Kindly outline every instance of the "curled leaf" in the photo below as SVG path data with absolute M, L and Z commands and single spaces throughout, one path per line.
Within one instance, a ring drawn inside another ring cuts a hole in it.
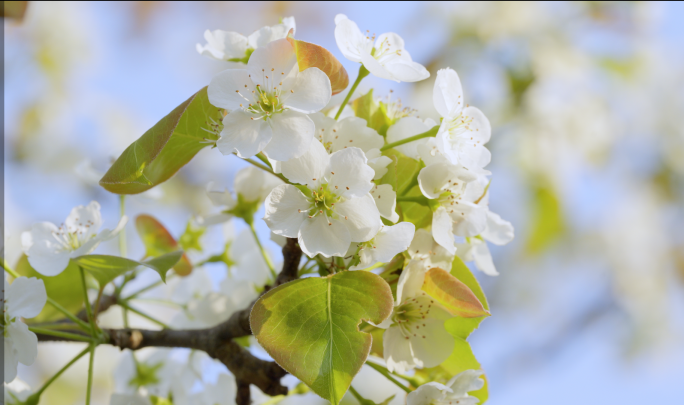
M 294 47 L 300 72 L 311 67 L 316 67 L 325 73 L 331 81 L 332 95 L 340 93 L 349 85 L 349 78 L 347 72 L 337 58 L 330 52 L 326 49 L 318 45 L 299 40 L 294 39 L 292 35 L 294 31 L 290 30 L 287 38 L 291 45 Z
M 441 304 L 453 315 L 468 318 L 474 318 L 490 315 L 476 296 L 469 287 L 445 270 L 438 268 L 432 268 L 425 274 L 425 281 L 422 289 Z
M 181 249 L 177 241 L 160 222 L 150 215 L 142 214 L 136 218 L 135 225 L 139 235 L 141 238 L 146 249 L 146 257 L 156 258 L 168 253 L 177 251 Z M 181 276 L 188 276 L 192 271 L 193 267 L 185 253 L 183 253 L 180 259 L 173 267 L 174 271 Z

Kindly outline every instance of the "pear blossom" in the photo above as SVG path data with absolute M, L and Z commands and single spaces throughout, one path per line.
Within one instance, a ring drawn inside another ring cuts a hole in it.
M 30 386 L 20 379 L 16 377 L 12 382 L 4 384 L 4 405 L 20 405 L 24 404 L 31 394 L 31 390 Z
M 423 66 L 413 61 L 408 52 L 404 48 L 404 41 L 400 36 L 394 33 L 388 33 L 382 34 L 375 38 L 375 33 L 371 36 L 370 32 L 362 33 L 356 23 L 350 20 L 343 13 L 335 16 L 335 37 L 337 45 L 344 56 L 351 61 L 361 63 L 371 73 L 380 78 L 401 82 L 416 82 L 427 78 L 431 75 Z
M 128 219 L 124 214 L 114 230 L 105 229 L 98 233 L 102 223 L 99 203 L 93 201 L 86 206 L 80 206 L 74 207 L 65 222 L 58 227 L 50 222 L 42 222 L 34 224 L 31 230 L 22 234 L 22 248 L 28 257 L 28 261 L 35 270 L 46 276 L 55 276 L 59 274 L 68 266 L 70 259 L 89 254 L 96 249 L 100 242 L 114 238 L 124 227 Z
M 239 33 L 220 30 L 205 30 L 204 37 L 208 44 L 203 46 L 196 43 L 196 50 L 202 55 L 218 60 L 232 62 L 238 62 L 247 63 L 252 52 L 256 49 L 262 47 L 275 40 L 286 38 L 291 28 L 294 34 L 296 27 L 294 17 L 282 18 L 282 23 L 276 25 L 263 27 L 247 37 Z
M 445 248 L 436 243 L 430 231 L 423 229 L 418 229 L 408 249 L 408 253 L 411 259 L 421 261 L 426 271 L 434 267 L 445 269 L 447 270 L 451 268 L 452 262 L 454 257 L 454 253 L 449 253 Z
M 399 215 L 396 212 L 396 193 L 390 184 L 375 184 L 370 192 L 375 201 L 376 205 L 381 216 L 396 224 L 399 219 Z
M 408 222 L 402 222 L 392 226 L 383 226 L 373 238 L 366 242 L 356 244 L 360 260 L 359 264 L 351 267 L 350 270 L 357 270 L 369 267 L 379 262 L 388 262 L 397 254 L 407 249 L 413 239 L 415 231 L 415 225 Z
M 437 163 L 422 168 L 418 178 L 419 186 L 424 196 L 437 201 L 439 205 L 433 214 L 432 231 L 435 241 L 442 246 L 452 255 L 457 251 L 454 238 L 454 232 L 461 236 L 476 236 L 485 228 L 487 207 L 476 204 L 484 192 L 484 187 L 473 172 L 460 165 L 454 165 L 447 163 Z
M 383 335 L 384 356 L 388 369 L 392 372 L 404 373 L 416 367 L 421 368 L 435 367 L 447 359 L 453 350 L 455 342 L 453 337 L 445 329 L 444 322 L 453 317 L 449 312 L 431 297 L 421 290 L 424 282 L 426 270 L 422 262 L 415 260 L 411 260 L 402 273 L 398 281 L 395 307 L 390 318 L 378 326 L 386 329 Z
M 29 365 L 33 364 L 37 355 L 37 336 L 29 330 L 27 325 L 21 321 L 21 318 L 32 318 L 38 316 L 47 302 L 47 295 L 43 280 L 23 277 L 16 278 L 10 286 L 5 276 L 4 283 L 3 317 L 1 323 L 4 340 L 4 382 L 10 382 L 16 378 L 18 363 Z
M 252 166 L 248 166 L 240 170 L 236 173 L 234 181 L 235 197 L 226 189 L 222 191 L 214 189 L 214 183 L 210 182 L 207 186 L 207 194 L 213 205 L 222 208 L 221 212 L 204 217 L 199 218 L 198 221 L 201 225 L 208 226 L 228 221 L 234 216 L 239 216 L 247 222 L 251 224 L 253 215 L 258 209 L 272 189 L 278 185 L 284 183 L 280 179 L 258 168 Z
M 216 384 L 205 384 L 202 391 L 191 396 L 188 403 L 192 405 L 235 405 L 235 400 L 237 391 L 237 387 L 233 376 L 226 374 L 219 374 Z
M 113 393 L 110 399 L 110 405 L 152 405 L 151 399 L 149 397 L 138 394 L 125 394 Z
M 174 327 L 182 329 L 201 329 L 215 326 L 227 320 L 233 313 L 246 307 L 259 296 L 253 284 L 245 280 L 239 280 L 225 279 L 221 284 L 221 292 L 212 291 L 203 296 L 189 302 L 183 312 L 181 312 L 172 319 L 171 323 Z
M 420 386 L 414 391 L 409 393 L 406 400 L 407 405 L 471 405 L 479 403 L 479 399 L 468 395 L 468 392 L 479 390 L 484 386 L 484 380 L 480 378 L 484 373 L 480 370 L 466 370 L 456 375 L 445 385 L 435 382 L 431 382 Z
M 466 105 L 463 98 L 463 93 L 459 77 L 453 69 L 440 69 L 438 73 L 433 92 L 433 103 L 438 112 L 443 119 L 436 137 L 437 146 L 442 154 L 453 164 L 460 164 L 469 169 L 480 169 L 486 166 L 491 160 L 491 153 L 483 146 L 489 141 L 491 134 L 491 127 L 489 121 L 479 109 Z
M 329 155 L 321 142 L 313 142 L 305 155 L 282 163 L 282 173 L 292 182 L 302 184 L 299 188 L 289 184 L 277 186 L 266 199 L 266 211 L 264 219 L 273 233 L 288 237 L 297 237 L 302 250 L 310 257 L 321 253 L 324 257 L 343 256 L 352 242 L 366 242 L 376 235 L 382 225 L 378 209 L 370 193 L 374 172 L 367 164 L 367 160 L 361 149 L 354 147 L 343 149 Z
M 425 132 L 437 125 L 433 119 L 429 118 L 422 120 L 416 117 L 411 116 L 402 118 L 387 129 L 387 143 L 393 143 Z M 431 138 L 424 138 L 393 147 L 408 157 L 418 160 L 420 157 L 418 147 L 428 142 Z
M 212 105 L 230 111 L 223 119 L 223 130 L 216 146 L 224 154 L 237 153 L 239 157 L 248 158 L 262 151 L 272 159 L 283 161 L 300 156 L 306 152 L 313 138 L 315 127 L 313 121 L 306 115 L 319 111 L 327 105 L 332 93 L 330 81 L 327 75 L 317 68 L 312 67 L 300 72 L 294 48 L 287 39 L 278 39 L 253 52 L 245 69 L 228 69 L 215 76 L 208 85 L 208 98 Z

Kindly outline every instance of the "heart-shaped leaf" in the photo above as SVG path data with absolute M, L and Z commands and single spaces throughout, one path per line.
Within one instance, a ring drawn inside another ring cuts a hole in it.
M 150 268 L 159 273 L 163 281 L 166 282 L 166 272 L 179 261 L 183 253 L 182 251 L 176 251 L 158 257 L 145 262 L 140 262 L 133 260 L 115 256 L 103 255 L 87 255 L 78 257 L 72 260 L 79 266 L 90 273 L 98 282 L 102 286 L 107 284 L 119 276 L 142 265 Z
M 431 268 L 425 275 L 425 280 L 422 289 L 446 308 L 451 314 L 466 318 L 473 318 L 477 317 L 488 316 L 489 312 L 485 309 L 475 294 L 471 291 L 469 287 L 445 270 L 438 268 Z
M 151 257 L 157 257 L 167 253 L 174 252 L 181 249 L 177 241 L 160 222 L 150 215 L 142 214 L 137 217 L 135 223 L 136 229 L 144 244 L 146 249 L 146 256 Z M 182 257 L 173 267 L 175 273 L 181 276 L 188 276 L 192 271 L 193 267 L 185 253 L 183 253 Z
M 223 119 L 220 110 L 210 104 L 205 87 L 189 98 L 156 124 L 126 149 L 110 168 L 100 181 L 100 185 L 110 192 L 118 194 L 136 194 L 147 190 L 167 180 L 186 164 L 203 148 L 210 145 L 206 140 L 217 140 L 218 136 L 207 131 L 213 131 L 212 124 Z
M 380 277 L 370 272 L 356 271 L 345 271 L 329 277 L 299 279 L 271 290 L 260 298 L 252 309 L 250 320 L 251 328 L 258 341 L 280 366 L 309 386 L 317 394 L 337 405 L 368 356 L 372 341 L 371 335 L 359 331 L 358 327 L 362 320 L 378 324 L 390 316 L 393 306 L 393 298 L 388 284 Z
M 337 94 L 344 90 L 349 84 L 349 78 L 347 72 L 337 58 L 330 52 L 326 49 L 318 45 L 299 40 L 292 38 L 292 29 L 287 38 L 294 48 L 296 53 L 299 70 L 302 71 L 308 68 L 313 67 L 319 68 L 322 71 L 329 77 L 333 95 Z

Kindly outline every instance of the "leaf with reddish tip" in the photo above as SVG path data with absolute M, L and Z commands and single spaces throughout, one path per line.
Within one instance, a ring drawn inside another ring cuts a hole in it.
M 453 315 L 468 318 L 472 318 L 486 316 L 490 315 L 469 287 L 445 270 L 438 268 L 432 268 L 426 274 L 423 290 L 440 303 Z
M 338 94 L 348 86 L 349 82 L 349 78 L 347 72 L 337 58 L 330 52 L 326 49 L 318 45 L 295 39 L 292 36 L 292 29 L 286 38 L 294 48 L 296 53 L 299 70 L 302 71 L 311 67 L 316 67 L 325 73 L 330 79 L 332 91 L 332 95 Z
M 176 240 L 160 222 L 150 215 L 142 214 L 137 217 L 135 223 L 136 229 L 144 244 L 146 249 L 146 256 L 155 258 L 170 252 L 181 250 Z M 179 261 L 173 266 L 174 271 L 181 276 L 188 276 L 191 272 L 193 267 L 185 253 L 184 253 Z

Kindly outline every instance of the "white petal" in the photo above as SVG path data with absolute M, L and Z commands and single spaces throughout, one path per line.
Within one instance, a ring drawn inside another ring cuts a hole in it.
M 235 110 L 228 114 L 223 120 L 224 128 L 221 133 L 221 137 L 217 142 L 217 146 L 220 152 L 226 155 L 236 152 L 239 157 L 244 158 L 248 158 L 263 150 L 272 138 L 272 131 L 267 122 L 241 110 Z
M 396 301 L 398 306 L 406 300 L 415 296 L 420 292 L 425 280 L 425 268 L 419 260 L 411 260 L 402 272 L 397 283 Z
M 309 118 L 314 122 L 315 126 L 315 133 L 314 137 L 321 142 L 324 146 L 328 144 L 333 145 L 334 137 L 338 134 L 332 130 L 337 128 L 338 124 L 332 117 L 328 117 L 322 113 L 318 112 L 309 115 Z M 329 145 L 326 149 L 332 152 L 331 148 Z
M 92 201 L 86 206 L 79 205 L 81 206 L 74 207 L 65 221 L 65 226 L 68 232 L 78 232 L 80 238 L 87 239 L 97 234 L 98 231 L 102 224 L 102 219 L 100 211 L 100 205 L 97 201 Z
M 485 144 L 490 140 L 491 134 L 491 124 L 482 111 L 477 108 L 472 106 L 467 106 L 462 112 L 461 119 L 469 123 L 468 126 L 467 138 L 471 138 L 475 141 L 479 141 L 481 144 Z
M 388 369 L 392 372 L 404 373 L 416 367 L 416 363 L 411 350 L 409 340 L 403 335 L 399 326 L 393 325 L 383 333 L 383 344 L 384 358 L 387 364 Z
M 497 245 L 504 245 L 510 242 L 514 237 L 514 228 L 510 222 L 502 219 L 498 214 L 488 211 L 487 214 L 487 225 L 481 236 L 486 240 Z
M 281 97 L 284 106 L 306 114 L 317 112 L 324 108 L 330 100 L 332 92 L 330 80 L 324 72 L 314 66 L 303 71 L 299 72 L 291 88 L 283 90 L 285 91 Z
M 299 230 L 303 222 L 308 216 L 309 203 L 306 198 L 295 186 L 284 184 L 273 189 L 266 199 L 264 220 L 274 234 L 293 238 L 298 236 Z
M 332 191 L 347 198 L 364 196 L 371 190 L 372 186 L 371 181 L 375 174 L 374 170 L 367 164 L 367 158 L 361 149 L 352 147 L 335 152 L 330 157 L 330 164 L 325 176 Z
M 428 138 L 426 142 L 417 146 L 417 152 L 420 158 L 427 166 L 438 163 L 447 163 L 448 161 L 444 156 L 439 150 L 437 146 L 436 138 Z
M 36 316 L 41 312 L 47 301 L 47 296 L 45 286 L 43 280 L 34 278 L 18 277 L 13 282 L 5 292 L 6 309 L 12 317 L 32 318 Z
M 425 405 L 432 404 L 434 400 L 444 400 L 446 393 L 451 391 L 448 387 L 436 382 L 430 382 L 420 386 L 415 391 L 408 393 L 406 400 L 408 405 Z
M 403 117 L 397 121 L 394 125 L 390 126 L 387 131 L 387 139 L 388 143 L 393 143 L 425 132 L 431 129 L 422 121 L 415 117 Z M 419 140 L 411 142 L 395 147 L 400 152 L 407 156 L 417 160 L 420 158 L 418 151 L 418 146 L 424 144 L 428 141 L 428 138 L 424 138 Z
M 382 224 L 378 210 L 372 197 L 368 194 L 359 198 L 352 198 L 343 202 L 336 204 L 334 209 L 335 213 L 339 215 L 340 222 L 348 228 L 351 239 L 350 241 L 357 242 L 362 242 L 370 240 L 378 231 Z
M 272 131 L 273 137 L 264 150 L 270 158 L 280 161 L 286 161 L 289 159 L 300 157 L 309 149 L 313 139 L 315 128 L 313 121 L 306 115 L 300 112 L 291 110 L 287 110 L 281 113 L 273 115 L 268 121 Z
M 232 215 L 223 213 L 219 213 L 201 217 L 197 217 L 197 221 L 199 225 L 206 227 L 223 223 L 230 221 L 233 217 Z
M 436 164 L 424 167 L 421 170 L 418 177 L 419 186 L 423 195 L 431 199 L 436 199 L 441 195 L 446 184 L 451 177 L 449 171 L 449 163 L 443 163 L 441 164 Z
M 68 266 L 71 252 L 67 250 L 63 250 L 49 241 L 44 239 L 38 240 L 34 238 L 34 243 L 27 252 L 28 260 L 32 267 L 38 272 L 46 276 L 55 276 L 59 274 Z
M 448 381 L 447 385 L 451 388 L 452 392 L 451 396 L 458 398 L 465 397 L 468 392 L 479 390 L 484 386 L 484 380 L 479 377 L 485 373 L 481 370 L 467 370 L 458 374 Z
M 298 71 L 296 55 L 294 49 L 287 39 L 280 39 L 271 42 L 266 45 L 255 50 L 250 57 L 247 69 L 253 82 L 269 89 L 273 87 L 274 83 L 284 82 L 287 88 L 287 82 Z
M 208 182 L 206 189 L 207 195 L 214 206 L 221 207 L 225 207 L 228 209 L 234 208 L 237 203 L 230 192 L 226 188 L 222 191 L 214 188 L 214 182 Z M 240 173 L 239 171 L 236 175 L 236 180 Z
M 368 54 L 361 54 L 361 60 L 365 68 L 371 73 L 375 76 L 383 79 L 392 80 L 396 82 L 400 82 L 400 80 L 394 77 L 389 70 L 368 53 Z
M 377 151 L 379 155 L 379 149 L 372 149 L 367 152 L 368 159 L 368 165 L 373 169 L 375 174 L 373 180 L 380 180 L 388 171 L 387 167 L 393 160 L 386 156 L 380 156 L 372 158 L 370 156 L 372 152 Z
M 108 240 L 113 238 L 121 232 L 124 228 L 128 221 L 128 217 L 125 215 L 121 216 L 117 225 L 113 230 L 105 229 L 94 239 L 101 241 Z
M 433 237 L 438 244 L 446 249 L 451 255 L 455 254 L 456 250 L 453 233 L 453 221 L 443 206 L 441 206 L 433 213 L 432 230 Z
M 305 220 L 301 227 L 298 240 L 303 252 L 310 257 L 320 254 L 326 257 L 337 256 L 343 256 L 346 252 L 351 242 L 350 232 L 342 221 L 338 219 L 328 219 L 322 215 L 317 215 L 316 217 Z
M 486 207 L 465 201 L 461 201 L 457 206 L 451 206 L 449 210 L 449 214 L 454 222 L 453 233 L 459 236 L 466 237 L 471 237 L 479 235 L 486 228 L 487 220 L 487 215 L 488 209 Z
M 370 193 L 374 199 L 380 215 L 392 222 L 395 223 L 399 220 L 399 216 L 396 212 L 396 193 L 389 184 L 380 184 L 382 185 L 377 185 L 372 189 Z
M 420 326 L 420 329 L 415 330 L 415 335 L 410 337 L 411 347 L 414 354 L 420 367 L 427 368 L 436 367 L 448 358 L 453 351 L 455 342 L 454 337 L 449 334 L 444 327 L 444 321 L 428 317 Z
M 25 365 L 32 365 L 37 355 L 37 337 L 33 332 L 29 331 L 28 326 L 24 323 L 17 319 L 15 322 L 12 322 L 6 326 L 9 339 L 10 337 L 19 362 Z
M 374 253 L 375 259 L 379 262 L 388 262 L 397 254 L 407 249 L 413 239 L 415 231 L 415 225 L 408 222 L 402 222 L 393 226 L 384 226 L 374 238 Z
M 372 149 L 382 147 L 384 143 L 383 137 L 373 129 L 367 126 L 366 120 L 356 117 L 350 117 L 339 120 L 334 128 L 328 127 L 335 131 L 329 131 L 326 127 L 326 134 L 328 137 L 328 141 L 332 142 L 332 152 L 334 152 L 349 147 L 357 147 L 366 152 Z
M 246 201 L 253 202 L 262 202 L 273 188 L 284 183 L 280 179 L 254 166 L 249 166 L 242 169 L 236 173 L 234 183 L 236 194 L 241 195 Z
M 361 55 L 366 52 L 370 55 L 370 41 L 362 33 L 355 22 L 351 21 L 344 14 L 338 14 L 335 18 L 336 27 L 334 33 L 337 45 L 344 57 L 354 62 L 361 62 Z
M 229 69 L 221 72 L 212 78 L 208 87 L 207 92 L 210 103 L 214 106 L 232 111 L 246 108 L 252 98 L 252 92 L 255 86 L 249 75 L 249 71 L 242 69 Z
M 9 336 L 4 338 L 4 382 L 7 383 L 12 381 L 16 378 L 17 374 L 17 369 L 19 361 L 13 345 L 13 341 Z
M 286 17 L 282 18 L 282 24 L 286 26 L 288 33 L 291 28 L 293 32 L 293 36 L 296 32 L 296 26 L 295 19 L 292 15 L 291 17 Z
M 424 66 L 416 62 L 397 58 L 385 64 L 385 69 L 394 77 L 399 81 L 404 82 L 417 82 L 429 78 L 430 74 Z
M 324 174 L 330 162 L 330 157 L 321 143 L 317 142 L 311 142 L 308 149 L 301 157 L 290 159 L 281 163 L 281 173 L 292 182 L 306 185 L 311 189 L 317 188 L 324 180 Z
M 433 103 L 440 116 L 447 118 L 451 115 L 456 115 L 461 111 L 464 106 L 463 93 L 461 83 L 457 73 L 452 69 L 446 69 L 438 70 L 433 92 Z
M 487 246 L 486 242 L 479 240 L 471 240 L 471 253 L 476 265 L 478 269 L 482 271 L 486 274 L 490 276 L 495 276 L 499 275 L 494 265 L 491 254 Z
M 418 258 L 427 257 L 432 250 L 434 244 L 434 240 L 431 233 L 425 229 L 418 229 L 415 233 L 415 235 L 408 249 L 409 256 L 412 258 Z

